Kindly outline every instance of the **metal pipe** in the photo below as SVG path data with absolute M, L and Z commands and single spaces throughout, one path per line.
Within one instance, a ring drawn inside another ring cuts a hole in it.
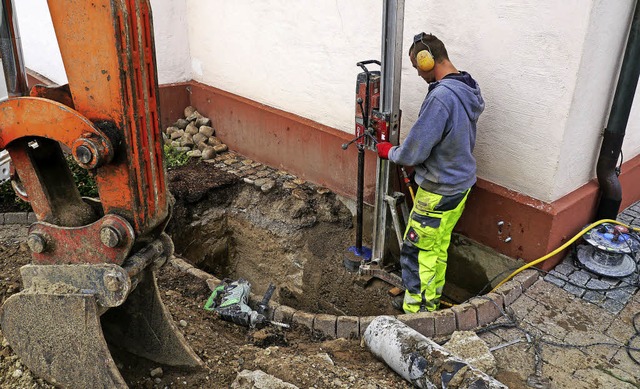
M 29 95 L 29 93 L 20 36 L 17 22 L 15 19 L 15 7 L 12 0 L 1 0 L 0 5 L 2 8 L 0 11 L 0 52 L 7 90 L 9 97 L 17 97 Z
M 383 28 L 382 45 L 380 111 L 390 116 L 389 130 L 389 141 L 395 145 L 399 143 L 399 111 L 402 44 L 402 34 L 404 26 L 404 0 L 385 0 L 383 11 Z M 377 174 L 373 234 L 372 262 L 382 264 L 386 250 L 387 236 L 387 212 L 385 198 L 389 193 L 390 170 L 390 161 L 378 159 L 376 168 Z
M 640 8 L 637 0 L 621 69 L 613 100 L 610 114 L 604 134 L 596 169 L 601 194 L 596 216 L 597 220 L 606 219 L 616 219 L 622 199 L 622 191 L 616 168 L 620 154 L 629 117 L 640 73 Z
M 362 252 L 363 218 L 364 175 L 365 153 L 365 149 L 364 144 L 359 144 L 358 147 L 357 188 L 356 225 L 356 240 L 355 244 L 356 248 L 356 254 L 360 255 Z M 367 88 L 368 90 L 368 83 Z

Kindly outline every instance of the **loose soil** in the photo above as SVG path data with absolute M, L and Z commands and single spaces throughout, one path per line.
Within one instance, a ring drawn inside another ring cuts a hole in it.
M 206 236 L 193 236 L 194 223 L 214 226 L 218 212 L 206 210 L 230 208 L 229 212 L 242 213 L 241 217 L 233 219 L 230 240 L 244 241 L 239 231 L 246 231 L 248 225 L 262 222 L 272 236 L 270 242 L 284 243 L 284 248 L 270 248 L 258 239 L 255 247 L 277 255 L 279 250 L 287 252 L 295 260 L 295 253 L 303 253 L 306 259 L 303 280 L 291 280 L 288 286 L 278 285 L 278 298 L 288 305 L 326 313 L 341 312 L 388 312 L 388 285 L 371 284 L 366 288 L 354 286 L 354 276 L 341 267 L 341 254 L 353 240 L 350 214 L 331 193 L 320 194 L 313 186 L 302 187 L 297 193 L 279 188 L 265 194 L 253 186 L 250 193 L 235 176 L 219 171 L 203 162 L 169 172 L 170 188 L 176 199 L 173 218 L 168 230 L 176 241 L 177 255 L 190 254 L 200 266 L 211 272 L 218 270 L 231 277 L 239 275 L 238 267 L 231 269 L 215 262 L 216 257 L 204 255 L 207 242 Z M 187 371 L 159 365 L 149 361 L 123 356 L 114 350 L 113 354 L 124 377 L 132 388 L 227 388 L 241 371 L 258 369 L 302 388 L 410 388 L 408 384 L 375 357 L 357 340 L 323 339 L 313 335 L 306 328 L 296 327 L 284 330 L 276 327 L 253 330 L 222 321 L 201 308 L 211 292 L 205 282 L 170 265 L 165 265 L 157 274 L 161 295 L 179 329 L 204 364 L 202 369 Z M 27 227 L 0 226 L 0 298 L 2 302 L 22 288 L 18 269 L 32 260 L 25 242 Z M 0 349 L 0 388 L 49 388 L 54 387 L 32 375 L 4 340 Z M 228 245 L 235 256 L 246 257 L 249 244 Z M 263 293 L 269 280 L 256 281 L 260 278 L 249 273 L 257 293 Z M 327 287 L 329 278 L 343 284 L 343 288 Z M 162 367 L 162 376 L 151 378 L 150 371 Z M 304 291 L 298 290 L 300 282 L 309 286 Z M 352 304 L 342 304 L 343 300 L 356 301 Z M 282 271 L 291 271 L 290 265 Z

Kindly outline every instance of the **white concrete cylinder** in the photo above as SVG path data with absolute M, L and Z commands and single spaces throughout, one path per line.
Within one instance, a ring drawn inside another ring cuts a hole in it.
M 463 360 L 454 356 L 441 346 L 411 328 L 402 322 L 391 316 L 379 316 L 369 324 L 364 334 L 365 343 L 372 353 L 382 360 L 397 373 L 418 388 L 473 388 L 477 387 L 490 388 L 506 388 L 508 387 L 490 376 L 473 367 Z

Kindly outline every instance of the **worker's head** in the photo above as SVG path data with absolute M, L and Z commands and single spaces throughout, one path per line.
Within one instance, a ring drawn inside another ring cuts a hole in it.
M 418 71 L 418 75 L 428 82 L 432 82 L 436 80 L 435 69 L 438 65 L 449 61 L 448 54 L 443 42 L 435 36 L 431 34 L 426 34 L 423 32 L 414 36 L 414 40 L 409 50 L 409 55 L 412 65 Z

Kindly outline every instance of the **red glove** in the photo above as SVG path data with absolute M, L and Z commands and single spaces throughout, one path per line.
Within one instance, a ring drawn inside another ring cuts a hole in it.
M 376 144 L 378 155 L 378 156 L 383 159 L 388 159 L 389 152 L 392 147 L 393 147 L 392 143 L 388 142 L 380 142 Z

